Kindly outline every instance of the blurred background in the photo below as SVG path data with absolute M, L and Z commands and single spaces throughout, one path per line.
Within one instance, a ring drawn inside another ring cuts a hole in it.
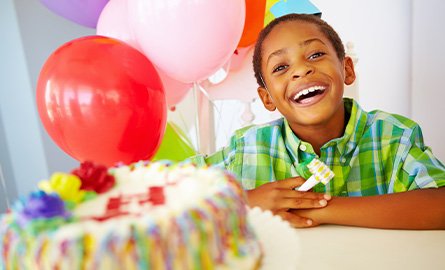
M 344 42 L 351 42 L 357 60 L 356 71 L 358 75 L 357 90 L 359 102 L 365 110 L 379 109 L 408 116 L 418 122 L 423 129 L 426 144 L 432 147 L 433 153 L 443 161 L 445 160 L 445 146 L 442 141 L 445 112 L 445 91 L 440 90 L 445 81 L 445 76 L 442 65 L 445 61 L 445 55 L 442 51 L 445 46 L 444 23 L 445 2 L 440 0 L 376 0 L 372 1 L 356 0 L 311 0 L 322 13 L 322 18 L 335 28 Z M 75 23 L 53 13 L 38 0 L 1 0 L 0 5 L 0 34 L 2 38 L 0 45 L 0 213 L 5 211 L 8 202 L 32 190 L 38 181 L 48 178 L 52 172 L 61 171 L 67 172 L 78 165 L 77 161 L 66 154 L 53 142 L 44 129 L 38 116 L 35 99 L 36 84 L 43 65 L 52 52 L 66 42 L 79 37 L 96 34 L 96 30 Z M 225 101 L 214 100 L 211 106 L 217 106 L 214 111 L 215 129 L 209 135 L 215 143 L 214 147 L 218 148 L 225 144 L 233 130 L 243 125 L 240 116 L 245 110 L 243 102 L 236 98 L 223 97 Z M 191 90 L 168 114 L 168 120 L 176 124 L 190 138 L 196 150 L 197 145 L 195 127 L 196 101 Z M 277 116 L 264 110 L 255 98 L 256 90 L 249 81 L 239 85 L 244 100 L 253 98 L 249 105 L 255 117 L 253 123 L 265 122 Z

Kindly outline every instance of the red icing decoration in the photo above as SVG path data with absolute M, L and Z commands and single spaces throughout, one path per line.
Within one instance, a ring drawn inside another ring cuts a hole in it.
M 113 176 L 108 173 L 108 168 L 102 165 L 98 165 L 88 161 L 81 163 L 79 168 L 76 169 L 71 172 L 74 175 L 78 176 L 81 180 L 82 184 L 80 185 L 82 190 L 94 191 L 98 193 L 103 193 L 107 191 L 114 186 L 115 180 Z
M 163 187 L 151 187 L 149 188 L 149 192 L 150 202 L 154 205 L 160 205 L 165 203 L 165 199 Z
M 120 216 L 127 215 L 137 215 L 143 213 L 142 207 L 140 213 L 132 213 L 126 210 L 127 206 L 134 202 L 141 206 L 150 205 L 150 204 L 154 206 L 163 204 L 165 203 L 164 188 L 162 187 L 149 187 L 145 193 L 134 194 L 128 195 L 120 195 L 117 197 L 113 197 L 109 198 L 106 208 L 105 212 L 102 216 L 94 217 L 92 218 L 98 221 L 104 221 L 108 219 Z

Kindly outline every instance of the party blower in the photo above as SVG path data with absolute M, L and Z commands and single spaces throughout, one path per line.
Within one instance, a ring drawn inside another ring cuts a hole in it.
M 316 184 L 321 182 L 325 185 L 333 178 L 335 174 L 330 170 L 328 166 L 319 160 L 314 158 L 301 164 L 300 165 L 300 170 L 302 171 L 301 176 L 307 178 L 309 175 L 309 173 L 312 174 L 301 186 L 294 188 L 298 191 L 307 191 L 315 186 Z

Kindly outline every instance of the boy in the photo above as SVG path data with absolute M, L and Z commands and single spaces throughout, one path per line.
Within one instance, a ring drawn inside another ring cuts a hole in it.
M 257 206 L 267 209 L 289 221 L 294 227 L 309 227 L 321 224 L 336 224 L 380 228 L 415 229 L 445 229 L 445 167 L 424 144 L 420 128 L 415 122 L 401 116 L 378 111 L 364 112 L 354 100 L 343 98 L 344 84 L 348 85 L 354 83 L 355 75 L 352 60 L 345 55 L 344 48 L 338 34 L 326 23 L 314 15 L 290 14 L 272 21 L 260 34 L 255 49 L 253 61 L 255 75 L 259 85 L 258 93 L 266 109 L 271 111 L 278 109 L 285 118 L 260 126 L 250 127 L 237 131 L 232 138 L 229 146 L 206 158 L 195 158 L 196 162 L 222 166 L 237 175 L 246 191 L 250 207 Z M 300 192 L 293 189 L 305 181 L 298 175 L 298 164 L 312 157 L 317 157 L 333 170 L 335 176 L 326 186 L 319 184 L 314 187 L 312 192 Z

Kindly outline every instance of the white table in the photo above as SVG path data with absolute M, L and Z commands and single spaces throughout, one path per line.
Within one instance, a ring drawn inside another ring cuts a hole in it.
M 297 270 L 301 269 L 320 270 L 379 270 L 384 269 L 396 270 L 400 269 L 407 270 L 445 270 L 445 230 L 426 231 L 402 230 L 392 230 L 374 229 L 346 226 L 323 225 L 318 227 L 301 229 L 294 229 L 286 222 L 277 216 L 273 216 L 269 211 L 262 212 L 259 208 L 249 209 L 249 219 L 263 247 L 264 255 L 261 270 Z
M 340 226 L 323 225 L 318 227 L 306 229 L 296 229 L 301 243 L 298 269 L 339 269 L 344 270 L 353 269 L 368 270 L 382 269 L 425 270 L 445 269 L 445 231 L 423 231 L 401 230 L 387 230 Z

